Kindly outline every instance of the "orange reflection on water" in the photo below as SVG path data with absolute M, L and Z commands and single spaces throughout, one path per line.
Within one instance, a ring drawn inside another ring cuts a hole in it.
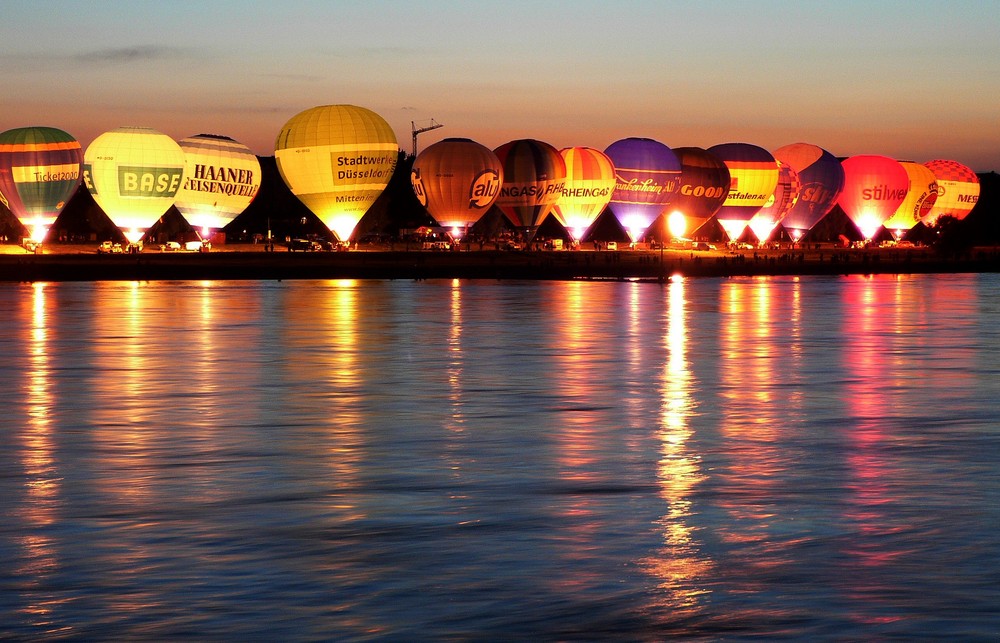
M 640 561 L 643 568 L 658 581 L 660 607 L 672 610 L 675 615 L 692 614 L 701 609 L 710 591 L 704 584 L 715 563 L 703 552 L 696 528 L 690 522 L 695 513 L 693 497 L 699 485 L 708 478 L 702 471 L 701 456 L 689 446 L 693 433 L 689 423 L 696 412 L 694 393 L 694 378 L 688 358 L 687 303 L 685 295 L 686 280 L 675 276 L 670 282 L 663 348 L 667 357 L 659 379 L 662 400 L 660 426 L 658 432 L 661 450 L 657 470 L 659 493 L 667 507 L 667 512 L 657 522 L 662 538 L 663 546 L 656 555 Z
M 39 632 L 54 634 L 59 630 L 53 630 L 52 611 L 66 599 L 56 601 L 54 593 L 44 589 L 49 583 L 48 579 L 59 570 L 60 564 L 56 542 L 46 534 L 47 528 L 59 519 L 61 477 L 55 460 L 51 421 L 54 403 L 49 334 L 49 304 L 46 297 L 46 283 L 33 283 L 30 299 L 31 333 L 27 341 L 27 352 L 30 365 L 26 390 L 27 421 L 21 432 L 25 488 L 25 498 L 19 503 L 16 517 L 24 526 L 25 535 L 19 539 L 24 552 L 12 573 L 22 580 L 25 605 L 21 608 Z

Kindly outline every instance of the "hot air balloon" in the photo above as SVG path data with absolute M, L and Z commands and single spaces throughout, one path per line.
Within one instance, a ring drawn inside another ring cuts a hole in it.
M 731 184 L 726 200 L 715 216 L 732 241 L 738 239 L 742 234 L 750 220 L 767 202 L 774 192 L 778 179 L 778 167 L 774 156 L 766 150 L 758 146 L 746 143 L 726 143 L 708 148 L 708 151 L 720 158 L 727 166 L 730 172 Z
M 259 160 L 246 146 L 228 137 L 201 134 L 180 140 L 179 144 L 185 155 L 185 177 L 174 204 L 191 226 L 200 230 L 203 238 L 207 238 L 211 231 L 223 228 L 246 209 L 256 195 L 261 183 L 261 172 Z
M 928 162 L 924 165 L 934 173 L 938 189 L 935 203 L 922 222 L 929 226 L 934 225 L 940 216 L 951 216 L 958 220 L 963 220 L 976 205 L 980 192 L 980 186 L 978 177 L 970 168 L 956 161 L 937 159 Z
M 579 241 L 587 230 L 609 203 L 616 185 L 615 168 L 609 157 L 601 151 L 587 147 L 571 147 L 560 150 L 566 166 L 566 181 L 561 194 L 553 212 L 562 225 L 568 229 L 575 240 Z
M 844 187 L 838 200 L 838 204 L 855 224 L 866 240 L 870 240 L 882 225 L 898 208 L 905 198 L 909 188 L 909 178 L 906 171 L 899 162 L 888 157 L 877 155 L 856 155 L 842 161 L 845 177 Z
M 81 178 L 82 149 L 80 143 L 65 131 L 49 127 L 27 127 L 9 130 L 0 134 L 0 198 L 25 227 L 29 229 L 32 241 L 41 244 L 49 229 L 79 185 Z
M 494 150 L 503 167 L 503 183 L 496 204 L 515 225 L 525 229 L 529 238 L 552 209 L 561 195 L 566 181 L 566 164 L 557 149 L 547 143 L 532 139 L 518 139 L 502 145 Z
M 424 149 L 415 159 L 411 173 L 411 185 L 419 201 L 441 226 L 451 228 L 453 236 L 461 236 L 468 227 L 473 225 L 487 212 L 498 196 L 503 179 L 502 165 L 496 155 L 488 148 L 472 140 L 461 138 L 447 138 Z
M 282 128 L 275 143 L 275 156 L 280 175 L 293 194 L 301 201 L 342 241 L 348 241 L 358 223 L 387 185 L 395 169 L 399 151 L 395 135 L 388 123 L 372 110 L 351 105 L 328 105 L 310 108 L 294 116 Z
M 781 224 L 789 233 L 796 242 L 826 215 L 836 203 L 844 184 L 844 169 L 835 156 L 820 147 L 805 143 L 795 143 L 777 149 L 774 153 L 776 159 L 788 165 L 798 174 L 801 185 L 798 198 L 795 203 L 782 219 Z
M 667 221 L 670 235 L 675 238 L 685 238 L 709 220 L 719 209 L 726 200 L 731 182 L 729 171 L 725 163 L 715 155 L 703 149 L 695 147 L 680 147 L 673 150 L 681 163 L 680 188 L 671 201 Z
M 83 181 L 97 203 L 116 226 L 120 228 L 130 242 L 137 243 L 147 228 L 154 224 L 171 206 L 181 185 L 184 172 L 184 154 L 179 145 L 167 135 L 150 128 L 138 127 L 123 127 L 99 135 L 87 148 L 84 155 Z
M 617 180 L 615 190 L 609 205 L 619 222 L 626 230 L 633 241 L 637 241 L 658 216 L 666 210 L 679 189 L 681 166 L 676 154 L 664 144 L 648 138 L 631 137 L 614 142 L 604 151 L 615 166 Z
M 905 198 L 892 216 L 884 222 L 883 226 L 891 232 L 897 241 L 928 214 L 936 201 L 937 193 L 937 184 L 935 175 L 930 169 L 923 165 L 908 161 L 899 162 L 908 174 L 909 188 Z
M 797 199 L 801 185 L 797 174 L 789 165 L 778 161 L 778 181 L 772 195 L 764 206 L 751 218 L 748 225 L 760 242 L 766 242 L 778 224 L 789 210 L 793 207 Z

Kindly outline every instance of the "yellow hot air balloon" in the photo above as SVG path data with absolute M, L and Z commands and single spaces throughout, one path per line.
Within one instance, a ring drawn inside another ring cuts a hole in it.
M 956 161 L 943 159 L 936 159 L 923 164 L 934 173 L 937 185 L 937 197 L 933 206 L 921 222 L 933 227 L 941 216 L 949 216 L 961 221 L 970 213 L 977 203 L 980 192 L 980 185 L 978 177 L 970 168 Z
M 291 118 L 280 131 L 275 144 L 275 157 L 280 174 L 288 187 L 341 241 L 347 241 L 358 223 L 387 185 L 393 174 L 397 162 L 399 150 L 395 135 L 388 123 L 372 110 L 351 105 L 326 105 L 308 109 Z
M 883 226 L 893 234 L 894 238 L 898 241 L 925 216 L 929 213 L 937 198 L 937 180 L 933 172 L 924 165 L 908 161 L 899 162 L 907 172 L 909 183 L 909 187 L 906 195 L 902 203 L 891 217 L 883 222 Z
M 228 137 L 201 134 L 180 140 L 179 144 L 185 155 L 185 177 L 174 204 L 190 225 L 200 230 L 203 236 L 207 236 L 211 231 L 223 228 L 246 209 L 255 197 L 261 183 L 261 170 L 259 161 L 249 148 Z
M 617 182 L 614 165 L 607 155 L 596 149 L 578 146 L 559 150 L 567 167 L 566 181 L 553 212 L 562 225 L 568 229 L 575 240 L 579 240 L 609 203 Z
M 170 208 L 181 185 L 184 172 L 184 154 L 179 145 L 167 135 L 150 128 L 138 127 L 123 127 L 99 135 L 88 147 L 84 155 L 83 180 L 88 190 L 113 223 L 121 229 L 129 241 L 135 243 L 141 238 L 146 229 L 152 225 Z

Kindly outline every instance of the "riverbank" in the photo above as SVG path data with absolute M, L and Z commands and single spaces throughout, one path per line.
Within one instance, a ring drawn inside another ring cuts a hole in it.
M 251 244 L 232 244 L 206 252 L 164 252 L 149 248 L 138 254 L 97 254 L 93 246 L 73 245 L 45 246 L 40 253 L 29 253 L 18 245 L 0 247 L 0 281 L 30 282 L 37 281 L 165 280 L 300 279 L 547 279 L 558 280 L 583 279 L 665 279 L 674 274 L 690 277 L 721 277 L 767 275 L 808 275 L 1000 272 L 1000 248 L 979 248 L 963 257 L 944 258 L 925 248 L 739 250 L 720 250 L 520 251 L 475 250 L 458 252 L 409 251 L 376 247 L 348 252 L 290 252 L 279 246 L 273 253 Z

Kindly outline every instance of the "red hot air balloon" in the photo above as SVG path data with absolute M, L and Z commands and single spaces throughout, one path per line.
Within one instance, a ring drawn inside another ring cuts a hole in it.
M 411 185 L 419 201 L 441 226 L 451 228 L 454 236 L 461 236 L 468 227 L 476 223 L 493 204 L 499 194 L 503 178 L 502 166 L 496 155 L 486 147 L 469 139 L 457 138 L 447 138 L 424 149 L 415 159 L 411 173 Z
M 778 167 L 774 156 L 766 150 L 758 146 L 746 143 L 728 143 L 711 147 L 707 150 L 719 157 L 729 168 L 731 183 L 728 195 L 720 210 L 716 214 L 717 219 L 732 240 L 739 239 L 750 220 L 767 202 L 772 195 L 778 180 Z
M 882 225 L 898 208 L 905 198 L 909 189 L 909 178 L 906 171 L 899 162 L 888 157 L 876 155 L 857 155 L 845 159 L 842 163 L 845 177 L 844 188 L 838 201 L 839 205 L 858 228 L 866 240 L 871 240 Z
M 938 159 L 924 163 L 935 175 L 938 189 L 936 202 L 923 221 L 927 225 L 934 225 L 940 216 L 951 216 L 958 220 L 964 219 L 976 205 L 980 192 L 980 184 L 977 175 L 968 167 L 956 161 Z
M 679 189 L 673 198 L 668 209 L 667 222 L 670 234 L 673 238 L 685 238 L 715 215 L 727 198 L 731 181 L 729 170 L 725 163 L 709 151 L 695 147 L 680 147 L 672 149 L 679 161 L 681 168 Z
M 621 225 L 625 228 L 633 241 L 637 241 L 660 214 L 666 210 L 679 189 L 681 166 L 676 154 L 664 144 L 648 138 L 627 138 L 612 143 L 605 151 L 615 167 L 617 178 L 616 187 L 609 206 Z
M 80 143 L 65 131 L 49 127 L 26 127 L 9 130 L 0 134 L 0 197 L 11 211 L 29 231 L 34 242 L 41 243 L 52 225 L 80 184 L 83 152 Z
M 794 205 L 798 197 L 801 185 L 797 173 L 788 165 L 778 160 L 779 178 L 771 198 L 751 219 L 748 225 L 761 243 L 766 242 L 774 230 L 785 215 Z
M 515 225 L 525 229 L 530 238 L 538 226 L 553 208 L 560 197 L 566 180 L 566 163 L 557 149 L 547 143 L 532 139 L 518 139 L 507 143 L 494 150 L 503 167 L 503 182 L 496 204 Z
M 616 184 L 615 169 L 609 157 L 601 151 L 587 147 L 572 147 L 559 150 L 566 164 L 567 173 L 565 186 L 553 212 L 562 225 L 568 229 L 575 240 L 579 240 L 608 204 L 612 196 Z
M 777 160 L 788 165 L 798 174 L 801 185 L 798 199 L 781 220 L 781 224 L 789 233 L 796 242 L 823 218 L 835 205 L 844 185 L 844 171 L 840 162 L 829 152 L 817 146 L 805 143 L 794 143 L 775 150 L 774 155 Z
M 909 181 L 909 187 L 906 197 L 891 217 L 883 223 L 884 227 L 889 230 L 898 241 L 930 212 L 937 198 L 937 184 L 935 175 L 930 169 L 923 165 L 908 161 L 900 161 L 907 173 Z

